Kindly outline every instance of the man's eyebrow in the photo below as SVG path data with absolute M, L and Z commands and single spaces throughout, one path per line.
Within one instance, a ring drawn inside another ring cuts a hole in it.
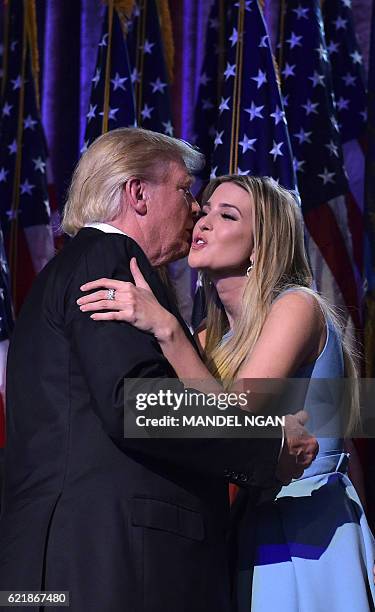
M 223 208 L 234 208 L 241 216 L 242 214 L 239 208 L 236 206 L 235 205 L 223 202 L 219 206 Z M 203 204 L 202 203 L 202 207 L 206 206 L 211 207 L 211 205 L 210 201 L 208 201 Z

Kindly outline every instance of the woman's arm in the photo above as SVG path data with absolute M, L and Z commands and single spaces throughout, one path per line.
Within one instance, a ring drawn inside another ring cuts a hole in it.
M 137 328 L 155 335 L 166 358 L 172 366 L 180 380 L 189 386 L 194 379 L 194 388 L 201 391 L 221 392 L 222 387 L 211 374 L 186 336 L 184 331 L 176 318 L 158 302 L 140 271 L 135 258 L 129 263 L 136 285 L 110 279 L 101 279 L 86 284 L 81 287 L 82 291 L 87 291 L 104 287 L 106 290 L 101 289 L 82 298 L 77 301 L 82 311 L 90 312 L 104 309 L 109 312 L 96 312 L 90 316 L 95 320 L 118 320 L 127 321 Z M 108 288 L 116 290 L 115 300 L 107 300 Z M 202 381 L 196 384 L 196 380 Z

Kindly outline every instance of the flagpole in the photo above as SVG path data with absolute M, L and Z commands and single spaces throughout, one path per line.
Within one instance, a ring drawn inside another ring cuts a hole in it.
M 108 44 L 106 60 L 105 84 L 104 89 L 103 115 L 102 128 L 102 134 L 106 133 L 108 130 L 109 100 L 110 90 L 111 57 L 112 36 L 113 16 L 113 0 L 109 0 L 108 23 Z

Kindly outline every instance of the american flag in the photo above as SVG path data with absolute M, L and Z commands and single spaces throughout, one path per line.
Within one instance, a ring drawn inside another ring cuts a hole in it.
M 115 128 L 133 126 L 135 125 L 135 103 L 128 54 L 124 34 L 124 25 L 125 18 L 114 9 L 112 2 L 105 12 L 101 37 L 98 47 L 98 53 L 95 71 L 92 81 L 92 86 L 83 145 L 81 149 L 81 153 L 87 150 L 88 146 L 100 135 Z
M 356 38 L 351 5 L 351 0 L 331 0 L 323 4 L 323 11 L 326 42 L 332 68 L 333 86 L 336 103 L 336 111 L 343 147 L 345 169 L 348 176 L 350 190 L 346 195 L 346 215 L 351 237 L 351 243 L 350 248 L 354 263 L 354 272 L 356 277 L 358 296 L 358 304 L 362 307 L 364 292 L 364 188 L 365 158 L 364 152 L 367 117 L 367 101 L 363 65 L 363 61 Z
M 38 71 L 36 41 L 32 34 L 36 31 L 35 15 L 33 2 L 24 3 L 20 0 L 11 0 L 6 7 L 5 17 L 8 45 L 4 54 L 4 75 L 0 135 L 0 209 L 1 221 L 10 268 L 13 302 L 17 313 L 28 291 L 35 276 L 44 266 L 54 253 L 53 237 L 50 222 L 50 208 L 47 188 L 46 171 L 47 150 L 39 110 L 39 99 L 37 85 L 37 75 Z
M 346 204 L 346 195 L 349 190 L 345 171 L 337 112 L 339 103 L 335 100 L 329 54 L 325 39 L 320 0 L 289 0 L 285 5 L 285 12 L 281 13 L 280 27 L 279 60 L 282 77 L 282 88 L 295 163 L 304 216 L 309 235 L 307 247 L 314 275 L 319 291 L 341 310 L 348 328 L 360 328 L 361 322 L 354 259 L 352 253 L 352 240 L 349 229 Z
M 218 109 L 220 102 L 220 93 L 223 77 L 225 53 L 225 45 L 227 30 L 224 15 L 224 0 L 215 0 L 210 12 L 206 31 L 205 46 L 206 51 L 204 57 L 203 64 L 199 80 L 199 85 L 194 117 L 194 130 L 193 141 L 204 154 L 207 161 L 205 168 L 201 171 L 201 177 L 204 181 L 209 179 L 211 162 L 214 146 L 214 140 Z
M 173 74 L 173 41 L 168 1 L 158 2 L 154 0 L 143 0 L 135 4 L 132 16 L 128 26 L 127 42 L 132 70 L 132 81 L 135 93 L 137 124 L 141 127 L 172 136 L 174 132 L 171 103 L 171 85 Z M 185 258 L 168 265 L 168 273 L 176 291 L 180 311 L 186 322 L 190 323 L 192 306 L 191 289 L 191 275 Z
M 174 132 L 172 118 L 170 95 L 170 84 L 172 69 L 173 46 L 170 17 L 167 2 L 159 3 L 154 0 L 142 0 L 142 2 L 135 3 L 132 18 L 128 26 L 127 42 L 132 70 L 131 77 L 135 93 L 137 124 L 141 127 L 172 136 Z
M 261 9 L 257 0 L 243 0 L 234 4 L 229 2 L 220 8 L 221 19 L 218 19 L 219 3 L 215 5 L 209 21 L 206 54 L 200 86 L 196 116 L 196 127 L 206 124 L 203 130 L 203 138 L 199 138 L 207 155 L 211 152 L 211 177 L 229 173 L 272 176 L 288 189 L 296 189 L 296 179 L 283 100 L 280 91 L 268 33 Z M 212 49 L 216 31 L 222 19 L 224 9 L 226 17 L 227 37 L 223 59 L 219 62 Z M 198 279 L 194 309 L 193 324 L 196 328 L 204 315 L 204 301 L 202 288 Z M 220 77 L 221 87 L 217 103 L 217 92 L 218 80 L 214 73 L 219 63 L 223 66 Z M 214 72 L 207 72 L 212 62 Z
M 230 36 L 228 38 L 220 101 L 218 109 L 211 173 L 211 177 L 231 172 L 239 174 L 264 175 L 272 176 L 287 188 L 295 188 L 296 184 L 284 106 L 278 85 L 269 37 L 261 10 L 256 0 L 243 0 L 234 4 L 228 11 Z
M 370 57 L 368 88 L 368 130 L 369 138 L 366 159 L 365 204 L 366 227 L 368 240 L 368 247 L 366 255 L 366 275 L 368 286 L 368 294 L 366 302 L 366 319 L 365 342 L 366 368 L 366 376 L 371 377 L 375 377 L 375 2 L 373 2 L 372 17 L 372 26 L 371 30 L 372 34 L 369 58 Z M 373 495 L 373 502 L 375 507 L 375 495 Z

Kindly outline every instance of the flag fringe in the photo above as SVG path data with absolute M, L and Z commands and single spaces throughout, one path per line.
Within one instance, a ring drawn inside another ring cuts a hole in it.
M 134 8 L 135 2 L 135 0 L 113 0 L 113 8 L 120 13 L 124 13 L 128 20 L 129 19 L 130 19 Z M 109 4 L 109 0 L 104 0 L 105 4 Z

